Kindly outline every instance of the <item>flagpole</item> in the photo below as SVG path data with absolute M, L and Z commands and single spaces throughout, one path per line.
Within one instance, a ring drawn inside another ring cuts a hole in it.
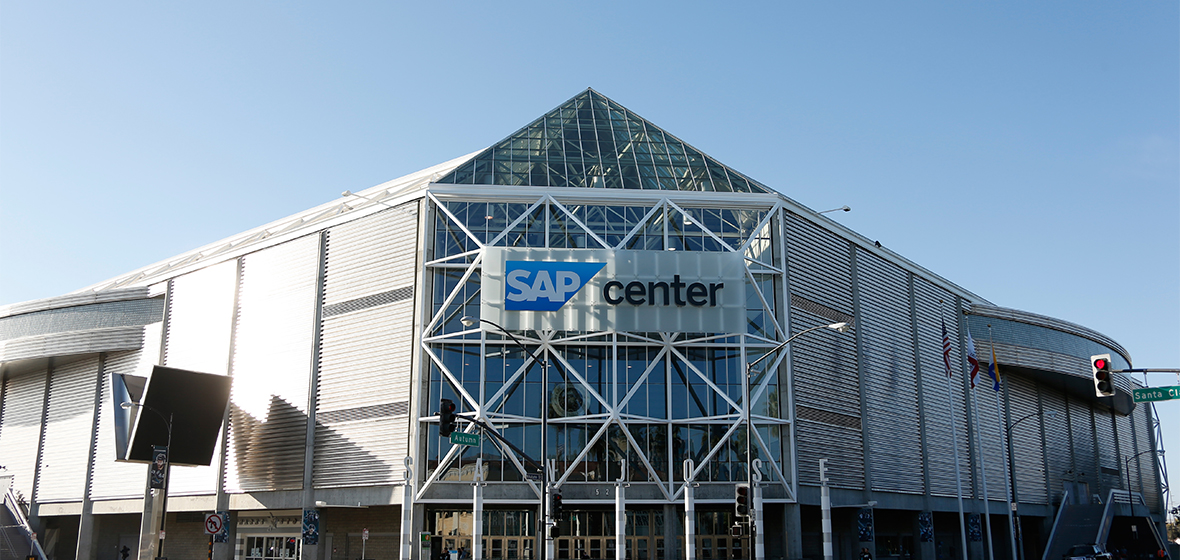
M 952 428 L 952 442 L 954 454 L 958 506 L 960 526 L 962 556 L 964 560 L 968 559 L 965 517 L 962 495 L 961 473 L 957 439 L 957 433 L 956 408 L 954 404 L 949 357 L 951 346 L 947 334 L 944 317 L 945 313 L 942 307 L 942 300 L 940 300 L 940 318 L 942 322 L 942 334 L 943 356 L 946 373 L 948 399 L 951 404 L 948 408 L 950 412 Z
M 976 423 L 975 438 L 978 451 L 983 493 L 983 513 L 987 537 L 987 547 L 989 560 L 994 560 L 993 539 L 990 517 L 990 500 L 987 483 L 986 464 L 983 445 L 983 437 L 976 396 L 974 392 L 975 377 L 978 373 L 978 361 L 975 356 L 974 345 L 968 328 L 967 336 L 968 340 L 968 357 L 976 362 L 972 366 L 970 400 L 972 404 L 973 414 Z
M 1007 511 L 1013 560 L 1018 560 L 1016 537 L 1018 518 L 1014 521 L 1014 508 L 1013 491 L 1009 469 L 1010 459 L 1006 456 L 1010 448 L 1007 441 L 1008 431 L 1005 427 L 1001 432 L 1001 451 L 1007 460 L 1004 461 Z M 1006 423 L 1003 417 L 1000 402 L 1000 375 L 996 358 L 993 333 L 989 323 L 989 343 L 992 355 L 991 366 L 991 371 L 993 379 L 993 387 L 996 399 L 997 424 L 1003 427 Z

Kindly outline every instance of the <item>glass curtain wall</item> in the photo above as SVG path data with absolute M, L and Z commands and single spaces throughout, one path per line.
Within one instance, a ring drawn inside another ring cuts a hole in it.
M 556 461 L 559 484 L 615 482 L 625 461 L 627 481 L 655 483 L 669 500 L 674 499 L 684 479 L 682 461 L 692 459 L 698 470 L 695 481 L 729 483 L 746 480 L 746 431 L 741 423 L 745 367 L 785 338 L 778 320 L 783 288 L 779 207 L 736 209 L 694 206 L 691 199 L 643 198 L 610 204 L 573 203 L 550 197 L 506 202 L 459 201 L 431 195 L 434 219 L 427 259 L 429 319 L 423 333 L 425 381 L 421 438 L 425 488 L 439 482 L 472 480 L 477 459 L 481 459 L 485 481 L 524 482 L 533 471 L 528 459 L 541 463 L 541 407 L 548 407 L 548 458 Z M 480 317 L 480 252 L 482 247 L 579 248 L 655 251 L 730 251 L 744 253 L 747 272 L 746 332 L 513 332 L 528 352 L 493 328 L 462 325 L 463 316 Z M 776 356 L 763 360 L 755 372 L 751 388 L 756 432 L 752 457 L 762 459 L 762 480 L 782 483 L 792 470 L 783 460 L 789 419 L 786 382 L 779 379 Z M 484 436 L 478 446 L 454 446 L 439 437 L 435 413 L 441 398 L 452 400 L 461 414 L 479 409 L 524 456 Z M 542 368 L 529 353 L 549 362 L 548 381 L 544 386 Z

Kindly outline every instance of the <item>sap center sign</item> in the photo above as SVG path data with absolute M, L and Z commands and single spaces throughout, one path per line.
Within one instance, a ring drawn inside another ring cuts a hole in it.
M 482 316 L 511 330 L 630 331 L 743 332 L 746 312 L 745 297 L 745 269 L 742 254 L 734 253 L 568 249 L 532 249 L 486 248 L 481 305 Z

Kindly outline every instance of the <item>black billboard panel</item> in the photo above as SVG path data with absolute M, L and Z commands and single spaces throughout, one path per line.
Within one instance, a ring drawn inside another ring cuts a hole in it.
M 154 365 L 152 374 L 148 379 L 132 433 L 127 454 L 127 461 L 149 463 L 153 460 L 153 446 L 166 445 L 168 441 L 167 419 L 171 418 L 172 427 L 170 457 L 171 463 L 176 465 L 203 466 L 210 465 L 218 442 L 217 438 L 228 403 L 231 379 L 227 376 L 209 374 Z

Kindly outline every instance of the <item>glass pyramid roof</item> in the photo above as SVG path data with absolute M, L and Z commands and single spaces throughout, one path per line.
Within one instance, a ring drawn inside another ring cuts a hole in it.
M 773 193 L 771 189 L 725 166 L 592 89 L 588 89 L 502 141 L 478 154 L 435 182 L 454 184 L 508 185 L 727 192 Z

